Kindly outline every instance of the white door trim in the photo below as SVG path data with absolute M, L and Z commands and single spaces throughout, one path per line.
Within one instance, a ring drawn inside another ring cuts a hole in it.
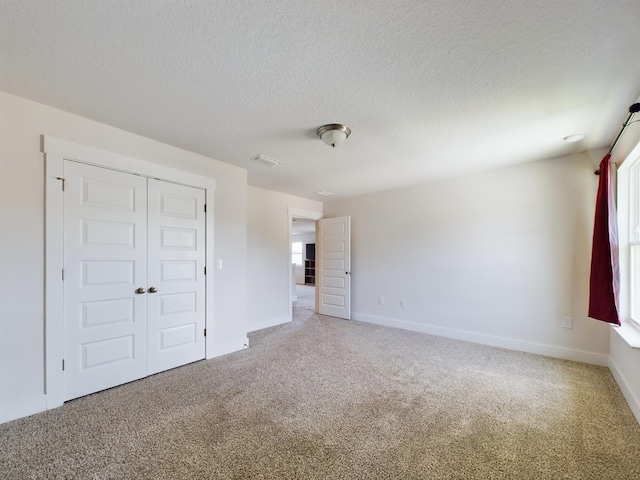
M 292 221 L 294 217 L 309 219 L 316 221 L 322 218 L 323 216 L 322 212 L 301 209 L 293 207 L 288 207 L 288 243 L 289 241 L 288 256 L 286 263 L 287 265 L 291 265 L 292 252 L 291 248 L 292 236 Z M 288 269 L 288 289 L 289 293 L 288 298 L 288 322 L 292 321 L 292 312 L 293 294 L 291 286 L 293 283 L 293 272 L 291 266 Z M 317 303 L 316 305 L 316 312 L 317 310 Z
M 62 183 L 64 158 L 97 166 L 200 188 L 206 191 L 207 210 L 206 215 L 206 263 L 212 266 L 214 257 L 213 243 L 214 223 L 214 195 L 216 184 L 214 179 L 114 153 L 43 135 L 42 140 L 42 150 L 45 155 L 45 353 L 45 382 L 46 408 L 50 409 L 62 405 L 64 401 L 64 378 L 62 369 L 64 320 L 62 271 L 64 263 L 63 254 L 63 200 Z M 214 324 L 213 310 L 214 292 L 213 271 L 211 267 L 206 282 L 206 326 L 208 334 L 206 340 L 207 359 L 216 355 L 213 342 Z

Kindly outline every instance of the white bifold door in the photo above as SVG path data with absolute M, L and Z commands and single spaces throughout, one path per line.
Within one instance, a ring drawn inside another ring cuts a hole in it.
M 141 378 L 145 376 L 205 358 L 205 211 L 205 192 L 200 189 L 70 161 L 64 161 L 64 353 L 65 399 L 71 399 Z

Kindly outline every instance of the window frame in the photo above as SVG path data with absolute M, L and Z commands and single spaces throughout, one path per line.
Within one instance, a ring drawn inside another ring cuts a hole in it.
M 291 244 L 291 262 L 297 266 L 303 266 L 304 264 L 303 252 L 304 246 L 304 242 L 299 241 L 292 241 Z M 297 244 L 301 245 L 300 246 L 300 251 L 296 253 L 294 245 L 296 245 Z M 300 255 L 300 261 L 299 263 L 294 259 L 296 255 Z
M 640 143 L 639 143 L 624 160 L 617 170 L 613 169 L 614 174 L 618 176 L 614 184 L 617 188 L 616 194 L 619 249 L 620 288 L 619 297 L 619 314 L 621 322 L 631 326 L 640 333 Z

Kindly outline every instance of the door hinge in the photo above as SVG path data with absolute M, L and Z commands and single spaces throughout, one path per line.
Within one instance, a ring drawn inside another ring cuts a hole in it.
M 206 327 L 204 330 L 204 335 L 206 338 Z
M 64 280 L 64 269 L 61 270 L 61 276 L 63 282 Z
M 64 193 L 65 189 L 65 183 L 66 179 L 62 177 L 56 177 L 56 179 L 61 181 L 62 190 Z
M 204 275 L 206 275 L 206 266 L 204 266 Z
M 64 372 L 65 368 L 65 361 L 66 360 L 62 359 L 62 369 Z
M 204 210 L 205 214 L 207 210 L 207 206 L 205 203 L 204 205 Z

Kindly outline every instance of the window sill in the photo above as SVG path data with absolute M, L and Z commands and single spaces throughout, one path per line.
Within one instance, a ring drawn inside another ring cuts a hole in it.
M 640 348 L 640 329 L 639 329 L 629 322 L 622 322 L 622 325 L 618 327 L 612 327 L 615 332 L 632 348 Z

